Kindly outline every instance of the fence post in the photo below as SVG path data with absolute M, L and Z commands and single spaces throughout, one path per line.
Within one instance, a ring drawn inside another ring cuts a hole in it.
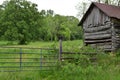
M 61 61 L 62 53 L 62 39 L 60 37 L 59 44 L 59 61 Z
M 20 48 L 20 71 L 22 68 L 22 48 Z

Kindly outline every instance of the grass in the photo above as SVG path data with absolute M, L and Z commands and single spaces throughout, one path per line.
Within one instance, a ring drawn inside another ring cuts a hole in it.
M 117 57 L 115 56 L 109 55 L 109 53 L 107 54 L 103 54 L 105 52 L 98 52 L 101 53 L 101 54 L 97 55 L 97 63 L 96 65 L 92 65 L 90 64 L 86 66 L 87 62 L 84 64 L 85 61 L 84 58 L 86 59 L 89 57 L 83 56 L 79 56 L 78 54 L 77 58 L 79 57 L 80 59 L 73 60 L 72 64 L 71 62 L 65 61 L 65 64 L 67 65 L 62 65 L 62 63 L 57 65 L 57 70 L 53 69 L 49 71 L 29 71 L 11 72 L 0 72 L 0 79 L 3 80 L 120 80 L 120 58 L 118 55 Z M 15 45 L 7 44 L 8 42 L 1 41 L 0 44 L 2 46 L 7 46 L 24 47 L 35 47 L 54 48 L 54 47 L 58 48 L 59 44 L 59 42 L 32 42 L 28 45 L 16 45 L 15 41 L 14 44 Z M 83 44 L 82 40 L 77 40 L 73 41 L 63 41 L 63 50 L 74 52 L 75 51 L 80 51 L 80 49 L 83 45 Z M 83 50 L 81 51 L 86 52 L 93 52 L 91 51 L 97 52 L 97 51 L 92 49 L 88 47 L 87 49 L 86 47 L 81 49 Z M 34 55 L 25 55 L 22 57 L 37 57 Z M 34 51 L 29 51 L 32 52 Z M 39 57 L 41 56 L 36 56 Z M 8 57 L 10 57 L 9 55 Z M 76 64 L 77 62 L 77 66 Z M 119 55 L 119 52 L 118 53 Z
M 27 45 L 17 45 L 17 42 L 1 41 L 0 42 L 0 46 L 9 46 L 22 47 L 33 47 L 46 48 L 54 46 L 56 46 L 58 49 L 59 45 L 59 41 L 55 41 L 54 43 L 54 41 L 50 42 L 46 42 L 42 41 L 31 42 Z M 63 48 L 67 46 L 68 48 L 68 46 L 71 47 L 74 43 L 75 46 L 79 46 L 78 47 L 83 45 L 83 41 L 81 40 L 76 40 L 72 41 L 63 41 Z
M 25 71 L 19 72 L 4 72 L 0 73 L 0 78 L 3 80 L 120 80 L 120 69 L 116 69 L 116 67 L 112 66 L 113 67 L 109 67 L 105 69 L 104 69 L 100 66 L 92 67 L 94 66 L 89 66 L 86 68 L 82 68 L 84 67 L 77 66 L 73 64 L 69 64 L 65 66 L 62 66 L 64 67 L 60 70 L 54 71 L 42 72 L 44 71 L 31 71 L 23 72 Z
M 22 70 L 20 69 L 25 70 L 48 70 L 52 68 L 54 68 L 50 66 L 56 66 L 58 59 L 57 60 L 58 56 L 58 55 L 56 51 L 48 49 L 49 50 L 43 49 L 39 49 L 23 48 L 2 48 L 1 46 L 0 51 L 0 67 L 4 67 L 2 68 L 0 68 L 0 71 L 13 70 Z M 7 66 L 11 67 L 13 68 L 3 68 L 5 67 L 9 67 Z M 21 69 L 20 67 L 20 62 L 22 67 Z M 31 67 L 26 67 L 26 66 L 30 66 Z M 47 67 L 48 65 L 49 67 Z M 46 67 L 43 67 L 44 66 Z

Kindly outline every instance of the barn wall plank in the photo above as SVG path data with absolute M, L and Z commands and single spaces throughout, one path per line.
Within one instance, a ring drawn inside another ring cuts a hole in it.
M 96 43 L 102 43 L 111 42 L 112 40 L 111 39 L 107 39 L 95 40 L 94 39 L 92 40 L 88 39 L 90 40 L 85 40 L 85 43 L 93 44 Z
M 85 36 L 85 39 L 105 39 L 108 38 L 106 39 L 111 38 L 111 34 L 106 34 L 102 35 L 104 34 L 100 34 L 98 35 L 93 35 Z
M 111 26 L 110 25 L 106 25 L 100 26 L 97 25 L 97 27 L 94 26 L 90 28 L 86 28 L 85 26 L 84 31 L 87 33 L 96 32 L 109 30 L 111 29 Z
M 111 29 L 107 29 L 109 30 L 95 32 L 88 33 L 86 32 L 85 31 L 84 36 L 97 35 L 102 35 L 107 34 L 111 34 Z
M 113 43 L 109 42 L 107 43 L 101 43 L 91 44 L 91 46 L 96 47 L 102 49 L 106 51 L 107 50 L 108 51 L 112 50 L 112 45 L 111 44 Z

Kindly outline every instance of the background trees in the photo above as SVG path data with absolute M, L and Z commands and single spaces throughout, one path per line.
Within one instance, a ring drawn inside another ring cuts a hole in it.
M 68 40 L 79 39 L 81 38 L 81 29 L 76 25 L 80 22 L 79 21 L 76 17 L 70 16 L 64 16 L 57 14 L 55 14 L 53 10 L 49 10 L 45 11 L 46 10 L 38 11 L 37 6 L 37 4 L 32 3 L 26 0 L 10 0 L 8 1 L 4 1 L 2 5 L 0 5 L 0 39 L 3 40 L 14 41 L 18 41 L 19 44 L 26 44 L 30 41 L 36 41 L 40 40 L 49 41 L 58 40 L 59 37 L 62 36 L 64 40 Z
M 81 37 L 82 31 L 81 33 L 81 28 L 76 25 L 80 22 L 79 21 L 76 17 L 70 16 L 63 16 L 58 14 L 54 14 L 54 11 L 51 10 L 45 11 L 42 10 L 41 12 L 44 13 L 44 21 L 43 19 L 44 24 L 42 24 L 42 29 L 44 29 L 44 32 L 41 32 L 46 34 L 46 36 L 44 36 L 44 40 L 50 41 L 49 40 L 51 41 L 56 40 L 60 39 L 59 38 L 59 37 L 63 37 L 63 40 L 67 40 L 80 39 Z M 52 14 L 50 13 L 51 11 L 52 13 Z
M 3 10 L 2 13 L 2 15 L 0 19 L 1 23 L 0 27 L 2 27 L 0 28 L 4 30 L 1 31 L 2 33 L 1 37 L 2 36 L 3 36 L 5 40 L 9 40 L 12 41 L 16 40 L 19 41 L 19 44 L 26 44 L 28 41 L 36 39 L 37 33 L 39 32 L 38 28 L 40 27 L 39 20 L 40 20 L 40 16 L 38 11 L 36 7 L 37 7 L 37 5 L 33 3 L 29 2 L 25 0 L 11 0 L 9 1 L 5 1 L 3 4 L 1 9 Z

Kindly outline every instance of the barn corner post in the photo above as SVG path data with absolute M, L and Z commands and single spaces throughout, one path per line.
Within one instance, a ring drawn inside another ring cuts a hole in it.
M 115 31 L 114 27 L 114 23 L 112 21 L 111 26 L 111 34 L 112 40 L 111 49 L 112 55 L 115 51 L 115 47 L 114 49 L 115 43 L 115 32 L 113 31 Z
M 59 37 L 59 61 L 61 61 L 62 53 L 62 37 Z

